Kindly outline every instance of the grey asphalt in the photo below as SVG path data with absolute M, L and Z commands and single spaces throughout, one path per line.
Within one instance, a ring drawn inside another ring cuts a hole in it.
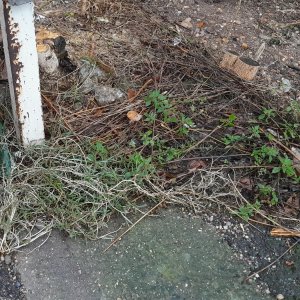
M 251 285 L 242 284 L 242 280 L 250 271 L 242 261 L 238 260 L 228 245 L 222 242 L 213 228 L 198 218 L 183 217 L 176 212 L 170 211 L 163 216 L 147 218 L 132 230 L 119 242 L 104 254 L 103 250 L 110 244 L 110 240 L 86 241 L 79 239 L 72 239 L 55 230 L 48 241 L 38 249 L 28 254 L 24 252 L 17 255 L 17 268 L 21 275 L 22 282 L 26 290 L 27 300 L 82 300 L 132 300 L 136 299 L 167 300 L 187 300 L 191 299 L 204 300 L 262 300 L 271 298 L 256 291 L 255 282 Z M 27 253 L 32 249 L 26 248 Z

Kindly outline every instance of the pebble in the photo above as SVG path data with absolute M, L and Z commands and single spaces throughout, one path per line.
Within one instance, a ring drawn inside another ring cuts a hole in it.
M 188 29 L 193 28 L 192 20 L 189 16 L 189 18 L 187 18 L 180 23 L 181 26 Z
M 247 43 L 242 43 L 241 45 L 242 49 L 247 50 L 249 47 Z
M 11 262 L 12 260 L 10 255 L 6 255 L 4 258 L 4 260 L 7 265 L 11 264 Z
M 276 296 L 276 300 L 283 300 L 284 298 L 285 297 L 281 294 L 279 294 Z
M 227 220 L 226 225 L 227 227 L 231 227 L 232 225 L 232 223 L 228 221 Z

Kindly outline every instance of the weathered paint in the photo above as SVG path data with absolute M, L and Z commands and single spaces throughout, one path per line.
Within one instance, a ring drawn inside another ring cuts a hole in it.
M 34 23 L 33 8 L 33 4 L 31 1 L 20 5 L 10 5 L 10 0 L 2 0 L 0 3 L 0 15 L 4 49 L 13 111 L 16 130 L 18 136 L 22 144 L 26 145 L 34 143 L 39 143 L 44 140 L 44 128 L 42 114 L 38 62 L 38 58 L 36 48 Z

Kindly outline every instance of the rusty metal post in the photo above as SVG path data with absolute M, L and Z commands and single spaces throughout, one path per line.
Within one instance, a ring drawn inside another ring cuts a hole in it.
M 0 0 L 0 13 L 3 42 L 7 72 L 10 89 L 11 100 L 16 130 L 19 140 L 24 145 L 39 143 L 44 140 L 44 129 L 41 100 L 38 62 L 38 58 L 36 48 L 33 7 L 33 2 L 30 0 Z

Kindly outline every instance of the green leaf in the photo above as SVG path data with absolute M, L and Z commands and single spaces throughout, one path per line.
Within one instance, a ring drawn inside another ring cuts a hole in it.
M 288 176 L 289 177 L 294 177 L 296 174 L 295 170 L 293 166 L 293 161 L 287 157 L 280 157 L 279 160 L 280 158 L 282 172 Z
M 280 173 L 281 169 L 281 167 L 275 167 L 272 169 L 272 173 L 275 174 Z
M 106 156 L 108 154 L 108 150 L 106 148 L 101 142 L 97 141 L 95 144 L 95 149 L 98 154 L 102 156 Z

